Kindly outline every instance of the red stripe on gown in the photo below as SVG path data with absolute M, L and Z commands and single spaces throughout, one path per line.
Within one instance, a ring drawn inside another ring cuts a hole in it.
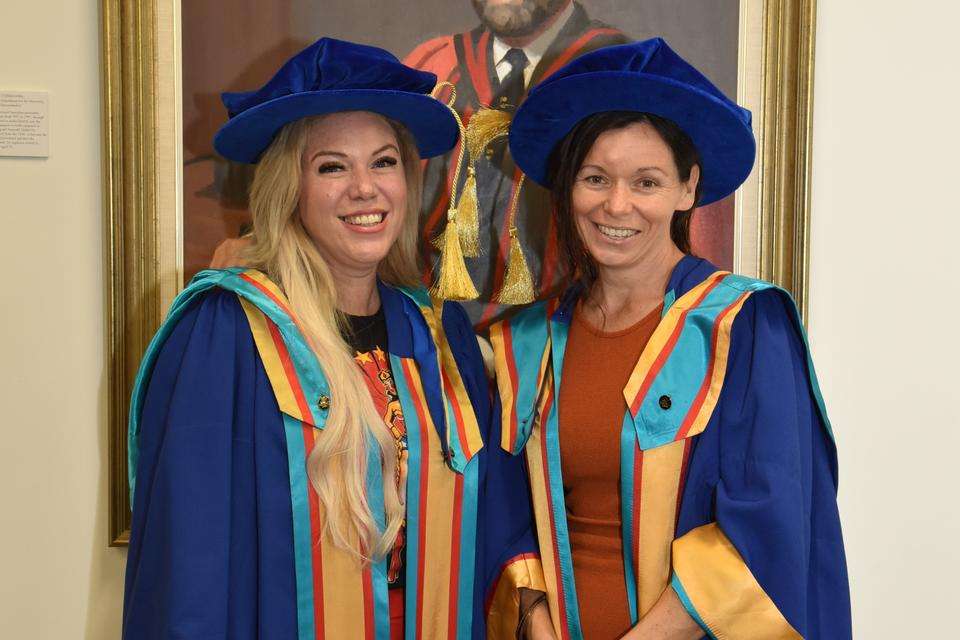
M 404 636 L 404 613 L 405 609 L 404 604 L 404 589 L 400 588 L 389 589 L 389 605 L 390 627 L 390 634 L 391 640 L 403 640 Z

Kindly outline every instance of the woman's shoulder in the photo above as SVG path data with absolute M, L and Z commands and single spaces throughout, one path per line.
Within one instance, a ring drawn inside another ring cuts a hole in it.
M 491 325 L 491 332 L 507 329 L 546 327 L 553 315 L 564 306 L 564 295 L 557 295 L 520 307 L 516 307 L 501 320 Z
M 158 332 L 150 349 L 157 349 L 157 357 L 178 360 L 203 360 L 209 369 L 219 369 L 235 361 L 235 353 L 248 350 L 253 341 L 246 314 L 236 293 L 230 290 L 218 287 L 196 292 L 186 300 L 182 300 L 172 309 L 168 318 Z
M 799 311 L 791 295 L 781 288 L 768 284 L 749 292 L 734 320 L 730 332 L 730 366 L 735 370 L 752 370 L 757 367 L 774 370 L 792 367 L 799 372 L 809 367 L 810 354 L 805 331 Z
M 737 314 L 734 326 L 740 329 L 739 333 L 754 335 L 771 331 L 793 334 L 803 329 L 798 309 L 790 293 L 776 285 L 760 280 L 742 277 L 731 283 L 742 298 L 742 307 Z M 741 301 L 737 298 L 732 304 L 734 309 Z
M 229 396 L 240 371 L 254 364 L 252 339 L 236 295 L 232 292 L 217 288 L 195 293 L 189 300 L 181 300 L 155 337 L 143 359 L 134 396 L 135 404 L 140 397 L 148 408 L 158 403 L 163 406 L 185 399 L 194 402 Z
M 178 296 L 172 305 L 165 325 L 175 325 L 180 332 L 195 324 L 217 328 L 222 331 L 208 333 L 207 338 L 223 337 L 225 332 L 248 326 L 251 316 L 259 312 L 275 322 L 290 319 L 289 305 L 281 288 L 264 273 L 253 269 L 230 268 L 221 270 L 206 270 L 197 274 Z M 170 326 L 161 327 L 161 332 L 170 330 Z
M 242 321 L 246 325 L 245 315 L 238 294 L 230 290 L 218 287 L 212 287 L 194 295 L 182 311 L 170 319 L 179 331 L 193 330 L 205 327 L 209 329 L 208 334 L 209 338 L 224 333 Z
M 685 271 L 678 276 L 668 295 L 670 299 L 672 293 L 677 308 L 691 311 L 695 309 L 711 320 L 709 324 L 729 327 L 732 320 L 735 340 L 744 338 L 759 328 L 758 324 L 774 324 L 786 330 L 799 323 L 799 314 L 789 292 L 772 283 L 757 278 L 731 273 L 715 267 L 704 259 L 688 257 L 681 264 Z M 669 299 L 664 303 L 669 307 L 673 302 Z

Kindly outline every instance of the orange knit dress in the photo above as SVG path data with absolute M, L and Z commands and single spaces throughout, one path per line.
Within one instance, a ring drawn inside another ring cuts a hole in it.
M 662 306 L 655 309 L 633 326 L 617 332 L 604 332 L 586 323 L 578 306 L 573 315 L 565 353 L 559 399 L 559 437 L 568 526 L 577 596 L 584 637 L 589 640 L 606 640 L 621 637 L 631 626 L 624 575 L 619 488 L 620 432 L 627 406 L 622 391 L 640 355 L 660 320 Z

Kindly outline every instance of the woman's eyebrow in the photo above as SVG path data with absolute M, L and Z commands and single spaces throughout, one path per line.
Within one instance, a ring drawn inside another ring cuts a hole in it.
M 389 143 L 374 151 L 371 156 L 379 154 L 388 149 L 392 149 L 398 153 L 400 152 L 397 146 L 391 143 Z
M 347 157 L 347 154 L 341 152 L 326 150 L 319 150 L 310 157 L 311 162 L 315 159 L 320 156 L 331 156 L 345 158 Z
M 661 168 L 657 166 L 647 166 L 636 169 L 635 173 L 639 173 L 647 171 L 654 171 L 658 172 L 662 174 L 668 173 Z
M 587 165 L 582 165 L 580 170 L 582 171 L 587 169 L 591 169 L 595 170 L 604 171 L 603 167 L 599 165 L 591 164 L 585 164 Z
M 329 150 L 318 150 L 311 156 L 310 161 L 312 161 L 320 156 L 331 156 L 343 158 L 348 158 L 347 154 L 341 152 Z M 392 149 L 398 153 L 399 153 L 398 147 L 392 143 L 388 143 L 374 151 L 369 155 L 374 156 L 381 153 L 386 150 Z
M 638 168 L 634 171 L 635 175 L 637 173 L 652 171 L 655 171 L 662 174 L 668 173 L 661 168 L 657 166 L 644 166 Z M 589 169 L 604 171 L 604 169 L 602 166 L 593 164 L 588 164 L 581 167 L 581 171 Z

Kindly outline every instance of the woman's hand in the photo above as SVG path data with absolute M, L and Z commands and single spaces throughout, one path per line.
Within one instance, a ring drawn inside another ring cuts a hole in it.
M 523 587 L 519 588 L 521 617 L 517 631 L 517 640 L 558 640 L 553 627 L 546 593 L 541 591 Z
M 686 610 L 673 588 L 667 587 L 652 609 L 645 615 L 639 623 L 623 636 L 621 640 L 698 640 L 704 636 L 704 632 Z
M 243 253 L 250 245 L 252 241 L 248 235 L 243 237 L 226 239 L 217 246 L 210 263 L 209 268 L 214 269 L 224 269 L 230 267 L 239 267 L 246 266 L 243 259 Z
M 527 623 L 527 627 L 523 637 L 527 640 L 557 640 L 552 623 L 548 606 L 545 601 L 537 604 L 531 613 Z

